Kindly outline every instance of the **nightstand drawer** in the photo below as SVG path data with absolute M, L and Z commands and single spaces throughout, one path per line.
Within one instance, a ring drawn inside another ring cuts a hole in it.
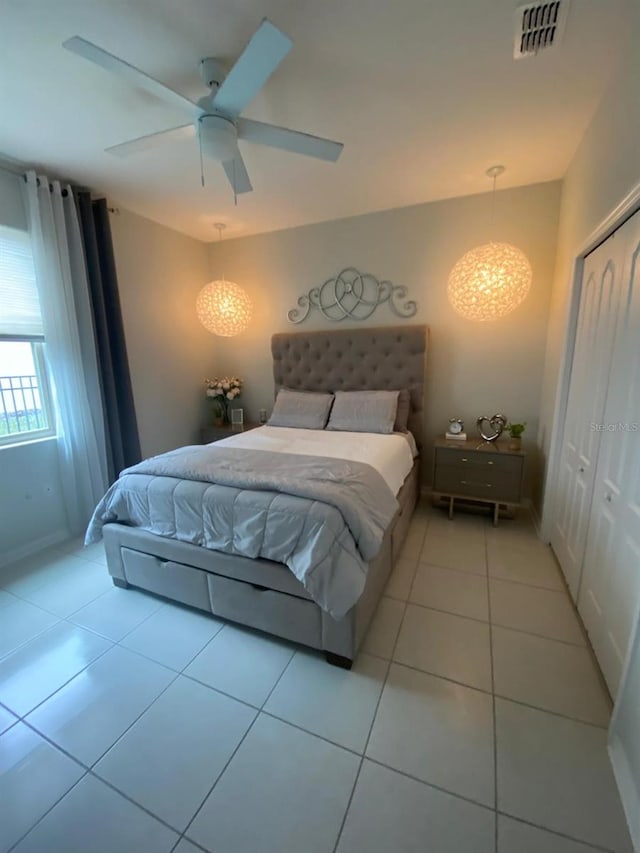
M 499 476 L 503 475 L 519 477 L 522 466 L 522 457 L 515 455 L 506 455 L 499 452 L 490 452 L 438 447 L 436 451 L 436 469 L 454 467 L 461 473 L 473 466 L 486 472 L 486 476 L 491 479 L 494 475 Z
M 450 494 L 480 498 L 508 503 L 520 501 L 521 462 L 517 460 L 519 464 L 516 470 L 497 470 L 485 465 L 469 464 L 465 469 L 458 466 L 449 466 L 437 467 L 434 482 L 434 491 Z

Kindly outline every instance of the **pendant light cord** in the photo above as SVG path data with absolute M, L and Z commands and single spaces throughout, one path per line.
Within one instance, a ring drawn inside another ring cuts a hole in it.
M 504 173 L 505 169 L 503 165 L 496 165 L 489 168 L 486 172 L 487 176 L 492 179 L 492 194 L 490 210 L 490 234 L 493 235 L 495 226 L 495 202 L 496 182 L 498 177 Z M 492 242 L 491 237 L 489 242 Z
M 205 185 L 204 169 L 203 158 L 202 141 L 200 129 L 198 130 L 199 152 L 200 159 L 201 177 L 201 185 L 204 189 Z
M 494 232 L 495 220 L 495 196 L 497 175 L 495 173 L 492 177 L 493 182 L 492 191 L 491 209 L 490 216 L 490 232 L 493 236 Z
M 218 223 L 214 223 L 214 226 L 218 232 L 219 238 L 219 243 L 221 243 L 222 239 L 222 235 L 224 230 L 227 226 L 223 223 L 217 222 Z M 224 274 L 222 278 L 223 283 L 225 280 Z

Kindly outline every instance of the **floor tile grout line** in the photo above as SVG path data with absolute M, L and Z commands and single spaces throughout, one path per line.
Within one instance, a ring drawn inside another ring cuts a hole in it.
M 363 754 L 356 749 L 347 746 L 332 739 L 306 728 L 303 726 L 288 719 L 263 708 L 259 712 L 271 718 L 288 725 L 306 734 L 323 741 L 330 745 L 345 751 L 358 758 L 361 758 Z
M 493 814 L 497 811 L 495 808 L 480 801 L 459 793 L 430 781 L 424 779 L 402 770 L 397 767 L 387 764 L 373 757 L 365 755 L 364 758 L 368 761 L 381 767 L 391 771 L 421 785 L 431 788 L 456 799 L 475 806 Z
M 178 835 L 180 840 L 180 831 L 158 815 L 149 810 L 149 808 L 136 801 L 135 799 L 125 792 L 118 788 L 108 780 L 96 773 L 94 769 L 90 769 L 86 775 L 91 777 L 109 788 L 116 794 L 120 796 L 136 808 L 141 810 L 154 820 L 160 823 L 173 833 Z
M 90 766 L 90 770 L 93 771 L 97 764 L 120 742 L 131 729 L 155 703 L 159 698 L 165 694 L 168 690 L 180 676 L 180 674 L 166 667 L 162 667 L 169 671 L 174 676 L 170 681 L 143 709 L 120 734 L 112 744 L 105 750 L 101 754 Z M 163 666 L 159 664 L 157 666 Z
M 368 733 L 362 753 L 359 757 L 359 761 L 356 773 L 340 824 L 333 849 L 333 853 L 337 853 L 341 838 L 359 779 L 363 764 L 366 756 L 366 752 L 377 715 L 379 707 L 391 667 L 392 661 L 388 660 L 384 680 L 379 694 L 377 700 Z M 398 637 L 400 632 L 403 620 L 401 620 L 398 632 Z
M 220 772 L 217 776 L 213 784 L 190 819 L 187 825 L 181 834 L 180 839 L 185 838 L 189 841 L 192 841 L 186 835 L 190 828 L 234 758 L 238 751 L 262 713 L 264 707 L 289 667 L 297 652 L 297 648 L 293 648 L 292 653 L 284 668 L 269 691 L 262 705 L 258 708 L 251 706 L 256 713 L 254 718 L 229 758 Z
M 577 723 L 591 726 L 600 729 L 606 729 L 609 725 L 594 723 L 577 717 L 573 717 L 563 713 L 545 708 L 522 701 L 500 693 L 496 693 L 496 698 L 524 707 Z M 490 691 L 456 679 L 432 671 L 421 669 L 417 667 L 393 658 L 390 662 L 396 665 L 433 678 L 437 678 L 442 680 L 477 692 L 487 696 L 493 695 Z M 378 655 L 371 655 L 383 660 L 388 660 Z M 365 654 L 371 654 L 369 651 Z
M 506 817 L 517 822 L 521 823 L 536 829 L 540 829 L 553 835 L 585 846 L 590 849 L 604 853 L 617 853 L 613 848 L 605 847 L 591 841 L 585 841 L 584 839 L 561 832 L 545 825 L 536 823 L 508 812 L 498 810 L 496 815 Z
M 43 734 L 31 724 L 30 724 L 25 720 L 20 720 L 39 736 L 41 737 L 76 763 L 80 765 L 85 771 L 81 778 L 83 778 L 87 775 L 90 775 L 105 784 L 118 794 L 122 796 L 134 805 L 144 811 L 152 817 L 157 820 L 179 836 L 176 842 L 176 847 L 183 836 L 186 829 L 182 832 L 178 829 L 137 801 L 127 793 L 119 788 L 108 780 L 100 775 L 96 770 L 97 765 L 120 741 L 129 731 L 150 709 L 161 697 L 177 680 L 182 674 L 181 672 L 177 672 L 174 670 L 170 670 L 175 676 L 166 686 L 143 710 L 108 748 L 90 765 L 87 765 L 61 747 L 47 736 Z M 246 735 L 259 715 L 262 710 L 243 702 L 246 705 L 256 712 L 254 719 L 250 725 L 243 739 Z M 294 650 L 291 657 L 281 675 L 276 682 L 269 694 L 269 696 L 286 670 L 293 657 L 295 654 L 295 650 Z M 237 701 L 242 701 L 223 693 L 208 685 L 203 685 L 201 685 Z M 39 821 L 38 821 L 24 834 L 26 835 L 36 826 Z M 216 779 L 215 785 L 226 768 L 226 766 Z M 56 804 L 72 789 L 70 789 L 56 802 Z M 189 663 L 200 653 L 201 652 L 197 652 Z M 206 797 L 208 797 L 211 792 L 210 790 Z M 192 822 L 193 818 L 192 818 L 188 825 Z M 199 808 L 204 804 L 204 799 L 203 802 Z M 190 680 L 196 681 L 194 678 Z M 223 625 L 219 630 L 222 630 Z M 201 682 L 196 682 L 201 684 Z
M 488 611 L 489 629 L 489 646 L 492 693 L 492 700 L 493 752 L 494 775 L 493 773 L 494 789 L 494 808 L 497 812 L 498 807 L 498 756 L 497 733 L 496 703 L 495 688 L 495 668 L 493 648 L 493 626 L 490 589 L 490 583 L 487 578 Z M 495 853 L 499 853 L 499 831 L 497 813 L 494 815 L 494 849 Z M 488 575 L 489 565 L 488 543 L 485 536 L 485 563 Z
M 48 735 L 42 732 L 34 726 L 31 722 L 25 718 L 19 721 L 27 727 L 40 738 L 53 747 L 75 763 L 79 765 L 85 772 L 89 772 L 90 766 L 86 764 L 75 756 L 71 754 L 68 750 L 57 743 Z
M 400 603 L 410 604 L 424 609 L 437 611 L 437 612 L 466 619 L 483 624 L 488 624 L 488 620 L 482 619 L 458 612 L 440 607 L 436 607 L 430 604 L 424 604 L 409 598 L 403 599 L 389 594 L 385 592 L 383 597 L 390 598 Z M 588 643 L 569 641 L 532 631 L 528 631 L 498 622 L 493 621 L 492 624 L 497 627 L 523 634 L 548 640 L 577 648 L 586 648 Z M 481 575 L 473 573 L 463 573 L 468 576 L 481 578 Z
M 49 737 L 42 733 L 25 719 L 21 721 L 38 735 L 82 767 L 85 771 L 76 784 L 89 775 L 101 782 L 164 825 L 175 833 L 178 831 L 164 820 L 153 813 L 94 771 L 95 767 L 107 754 L 141 718 L 178 678 L 180 674 L 175 672 L 175 676 L 166 686 L 143 710 L 120 735 L 92 764 L 88 765 L 83 762 L 64 749 Z M 34 823 L 20 840 L 26 836 L 51 810 L 50 808 L 47 813 Z M 75 786 L 75 783 L 52 807 L 58 804 Z
M 59 805 L 61 801 L 85 779 L 89 775 L 89 771 L 85 769 L 85 771 L 72 786 L 68 789 L 42 814 L 20 837 L 16 842 L 7 849 L 7 853 L 11 853 L 47 816 L 55 808 Z
M 344 830 L 355 792 L 366 756 L 366 754 L 371 736 L 375 723 L 382 698 L 387 683 L 393 660 L 393 656 L 395 652 L 402 628 L 407 609 L 407 604 L 405 601 L 401 619 L 400 619 L 394 642 L 387 665 L 381 689 L 377 700 L 369 729 L 352 787 L 344 812 L 337 835 L 335 844 L 333 848 L 333 853 L 337 853 L 341 837 Z M 423 548 L 428 529 L 428 524 L 425 528 L 421 541 L 421 548 Z
M 175 668 L 152 657 L 138 650 L 123 644 L 123 640 L 125 640 L 152 617 L 158 613 L 160 608 L 153 612 L 134 628 L 119 640 L 114 642 L 114 644 L 125 650 L 136 654 L 145 659 L 161 665 L 181 675 L 185 675 L 184 671 L 209 645 L 218 635 L 228 623 L 224 622 L 219 625 L 218 629 L 188 661 L 181 670 L 176 670 Z M 191 679 L 196 681 L 198 679 Z
M 32 601 L 23 594 L 18 593 L 0 584 L 0 590 L 8 593 L 20 600 L 51 613 L 54 615 L 59 615 L 47 610 L 40 605 Z M 26 592 L 30 595 L 37 592 L 50 583 L 53 583 L 60 578 L 50 578 L 38 586 Z M 93 566 L 98 565 L 104 565 L 104 568 L 108 570 L 106 564 L 100 564 L 83 557 L 79 557 L 76 555 L 64 555 L 67 556 L 72 556 L 81 563 L 88 563 Z M 28 571 L 25 576 L 25 577 L 29 575 Z M 62 619 L 66 617 L 58 617 Z
M 86 665 L 76 672 L 68 679 L 64 683 L 60 685 L 52 692 L 34 706 L 25 714 L 20 716 L 19 719 L 26 722 L 27 717 L 39 708 L 75 679 L 79 675 L 84 672 L 87 668 L 100 659 L 112 649 L 114 645 L 113 642 L 109 647 L 105 649 L 96 656 L 86 663 Z

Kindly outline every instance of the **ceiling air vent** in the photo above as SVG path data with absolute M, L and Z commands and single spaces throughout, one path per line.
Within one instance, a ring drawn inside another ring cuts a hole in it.
M 551 0 L 551 2 L 544 2 L 538 1 L 518 7 L 515 14 L 515 31 L 514 58 L 519 59 L 536 55 L 541 51 L 553 47 L 559 43 L 566 22 L 569 0 Z

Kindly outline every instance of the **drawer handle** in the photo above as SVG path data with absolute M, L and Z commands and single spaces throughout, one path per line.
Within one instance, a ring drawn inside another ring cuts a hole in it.
M 465 480 L 461 480 L 460 483 L 462 485 L 470 485 L 472 486 L 477 485 L 481 485 L 488 488 L 492 488 L 494 484 L 488 483 L 481 484 L 483 483 L 477 484 L 471 483 Z
M 488 465 L 492 465 L 495 463 L 492 461 L 488 461 L 487 463 Z
M 462 457 L 461 460 L 463 462 L 468 462 L 468 458 L 464 457 Z

